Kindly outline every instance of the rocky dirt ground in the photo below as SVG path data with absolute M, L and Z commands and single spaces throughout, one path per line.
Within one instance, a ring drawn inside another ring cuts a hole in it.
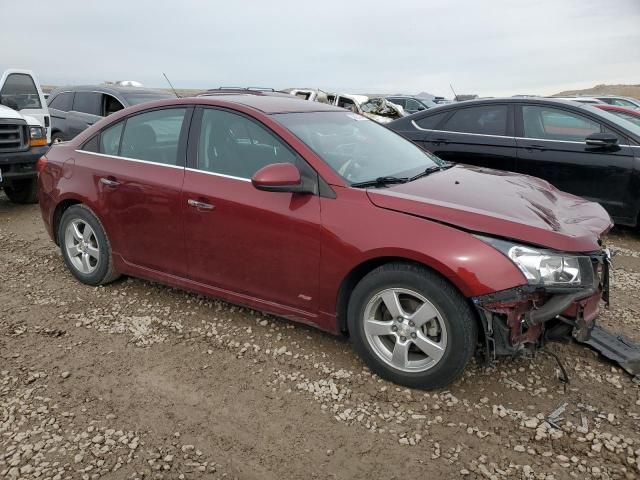
M 561 358 L 572 380 L 566 392 L 558 379 L 559 370 L 551 356 L 540 354 L 532 359 L 502 360 L 488 369 L 475 363 L 450 390 L 427 393 L 398 387 L 373 376 L 354 355 L 345 340 L 246 309 L 136 279 L 124 278 L 107 287 L 93 288 L 78 284 L 65 269 L 59 251 L 47 237 L 36 206 L 13 206 L 0 193 L 0 478 L 76 479 L 221 478 L 258 479 L 304 478 L 375 479 L 423 478 L 551 479 L 588 478 L 615 479 L 640 478 L 640 387 L 629 376 L 588 349 L 574 344 L 550 344 L 547 349 Z M 611 307 L 602 321 L 640 341 L 640 235 L 629 230 L 611 234 L 610 243 L 618 250 Z M 567 408 L 554 428 L 545 419 L 563 404 Z

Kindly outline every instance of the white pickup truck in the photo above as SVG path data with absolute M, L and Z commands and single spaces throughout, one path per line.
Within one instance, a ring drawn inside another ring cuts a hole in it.
M 11 69 L 4 72 L 0 80 L 0 186 L 5 192 L 10 201 L 17 203 L 37 203 L 37 177 L 36 164 L 38 159 L 47 152 L 50 141 L 50 117 L 42 90 L 32 71 Z

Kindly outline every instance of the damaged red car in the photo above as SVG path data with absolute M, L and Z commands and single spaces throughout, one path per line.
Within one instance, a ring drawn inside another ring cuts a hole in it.
M 165 100 L 122 110 L 95 124 L 71 141 L 55 145 L 39 163 L 39 197 L 42 216 L 51 237 L 60 246 L 65 263 L 77 280 L 90 285 L 108 284 L 122 274 L 148 279 L 246 306 L 350 337 L 357 354 L 380 376 L 408 387 L 443 388 L 460 376 L 476 350 L 489 356 L 514 354 L 540 347 L 546 331 L 562 329 L 578 338 L 587 338 L 608 288 L 608 254 L 602 239 L 613 224 L 600 205 L 559 191 L 543 180 L 512 173 L 445 163 L 395 133 L 359 115 L 320 103 L 248 94 Z

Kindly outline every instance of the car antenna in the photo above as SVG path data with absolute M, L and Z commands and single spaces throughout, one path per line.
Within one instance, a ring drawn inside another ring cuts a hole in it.
M 458 101 L 458 97 L 454 89 L 453 88 L 452 84 L 450 84 L 450 87 L 454 95 L 456 103 Z
M 163 75 L 170 86 L 173 92 L 177 98 L 180 98 L 172 84 L 165 73 L 163 72 L 162 71 Z

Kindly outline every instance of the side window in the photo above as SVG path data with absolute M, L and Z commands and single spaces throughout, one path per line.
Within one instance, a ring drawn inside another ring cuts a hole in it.
M 76 92 L 74 98 L 72 109 L 78 112 L 101 116 L 101 94 L 94 92 Z
M 422 105 L 420 103 L 413 99 L 407 99 L 406 101 L 406 105 L 405 109 L 408 110 L 413 111 L 419 111 Z
M 87 141 L 82 145 L 81 150 L 88 152 L 92 152 L 99 153 L 99 139 L 100 135 L 98 134 L 97 134 Z
M 36 86 L 31 76 L 27 74 L 19 73 L 13 73 L 8 75 L 0 93 L 0 103 L 16 110 L 29 109 L 38 109 L 42 108 L 38 91 Z
M 633 103 L 629 101 L 623 99 L 615 98 L 610 103 L 614 105 L 623 107 L 632 108 L 637 108 L 637 106 Z
M 186 108 L 171 108 L 151 111 L 135 115 L 127 118 L 120 149 L 120 156 L 163 164 L 172 165 L 178 165 L 178 159 L 179 141 L 186 112 Z
M 114 97 L 108 94 L 103 94 L 104 110 L 104 116 L 108 116 L 118 111 L 123 109 L 124 107 L 121 102 Z
M 57 95 L 50 101 L 48 106 L 51 108 L 66 112 L 71 111 L 73 100 L 73 92 L 62 92 Z
M 99 152 L 108 155 L 118 156 L 122 131 L 123 131 L 124 121 L 122 121 L 102 131 L 100 135 L 100 143 Z
M 426 116 L 418 120 L 416 120 L 416 124 L 421 128 L 431 130 L 435 129 L 438 125 L 446 116 L 450 112 L 443 112 L 438 114 Z
M 526 105 L 522 106 L 524 137 L 531 138 L 545 139 L 563 141 L 584 141 L 587 136 L 594 133 L 599 133 L 603 131 L 602 126 L 598 123 L 578 114 L 571 112 L 554 108 L 539 106 Z
M 297 156 L 267 129 L 256 122 L 238 114 L 216 109 L 204 109 L 202 118 L 198 151 L 198 168 L 205 171 L 247 179 L 251 178 L 256 171 L 267 165 L 275 163 L 289 163 L 298 164 Z
M 491 135 L 507 135 L 507 105 L 490 105 L 488 106 L 483 106 L 464 108 L 455 111 L 453 115 L 445 124 L 441 129 L 447 131 Z

